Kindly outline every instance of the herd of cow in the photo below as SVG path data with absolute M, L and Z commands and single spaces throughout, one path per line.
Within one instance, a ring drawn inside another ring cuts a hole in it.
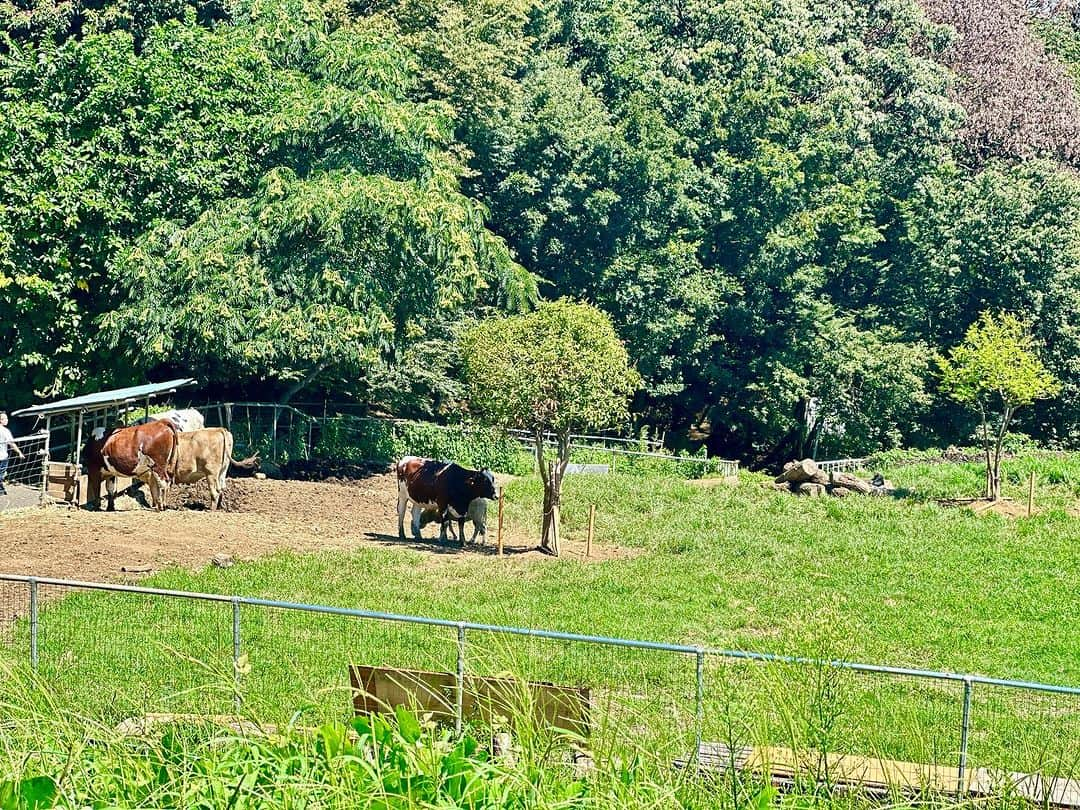
M 153 508 L 164 510 L 170 483 L 193 484 L 205 478 L 208 482 L 211 496 L 210 510 L 216 510 L 221 504 L 230 465 L 251 469 L 260 463 L 257 456 L 238 461 L 232 458 L 233 440 L 231 432 L 224 428 L 205 428 L 202 415 L 189 408 L 183 411 L 171 411 L 153 418 L 144 418 L 134 425 L 109 430 L 97 428 L 83 449 L 82 462 L 87 472 L 88 504 L 99 506 L 101 482 L 106 482 L 109 512 L 115 510 L 116 478 L 122 475 L 148 484 Z
M 205 428 L 201 413 L 188 408 L 145 418 L 131 426 L 96 430 L 83 448 L 82 460 L 87 473 L 89 505 L 99 508 L 102 480 L 106 483 L 109 511 L 115 510 L 116 478 L 122 475 L 148 485 L 154 510 L 163 510 L 171 483 L 193 484 L 205 478 L 209 483 L 212 512 L 221 506 L 230 466 L 251 469 L 259 465 L 257 454 L 242 460 L 233 459 L 233 435 L 226 428 Z M 395 465 L 398 490 L 398 534 L 405 540 L 404 515 L 412 503 L 411 527 L 413 536 L 419 540 L 423 526 L 434 521 L 441 525 L 440 538 L 445 543 L 452 521 L 458 524 L 457 539 L 464 545 L 464 523 L 471 520 L 475 528 L 470 542 L 475 542 L 478 535 L 486 542 L 486 501 L 496 499 L 494 474 L 489 470 L 471 470 L 450 462 L 406 456 Z

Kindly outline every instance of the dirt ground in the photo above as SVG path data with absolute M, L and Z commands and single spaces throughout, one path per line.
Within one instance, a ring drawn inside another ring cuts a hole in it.
M 466 555 L 493 556 L 497 526 L 496 509 L 489 509 L 487 546 L 439 543 L 437 526 L 425 526 L 423 541 L 397 539 L 396 479 L 381 472 L 358 479 L 340 478 L 330 481 L 231 479 L 225 495 L 225 511 L 208 512 L 209 491 L 204 481 L 192 487 L 173 487 L 164 514 L 141 507 L 134 497 L 121 496 L 113 513 L 63 507 L 33 508 L 0 512 L 0 571 L 5 573 L 87 580 L 129 581 L 171 564 L 199 570 L 217 555 L 227 555 L 236 560 L 248 560 L 280 550 L 310 551 L 359 548 L 369 544 L 430 552 L 433 563 Z M 504 531 L 504 549 L 508 560 L 549 559 L 535 549 L 536 539 Z M 625 556 L 625 550 L 594 545 L 590 560 Z M 584 546 L 563 541 L 563 557 L 584 558 Z M 472 524 L 466 524 L 466 538 L 472 535 Z

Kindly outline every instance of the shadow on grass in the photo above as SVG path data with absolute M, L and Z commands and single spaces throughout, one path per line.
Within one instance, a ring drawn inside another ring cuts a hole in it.
M 485 544 L 473 543 L 462 544 L 456 541 L 441 541 L 437 535 L 430 538 L 422 537 L 418 539 L 410 536 L 404 539 L 394 535 L 372 532 L 368 532 L 363 536 L 386 547 L 407 548 L 430 553 L 452 555 L 473 554 L 492 557 L 497 556 L 497 547 L 491 541 Z M 542 554 L 536 547 L 512 547 L 504 546 L 503 552 L 504 556 L 527 554 Z

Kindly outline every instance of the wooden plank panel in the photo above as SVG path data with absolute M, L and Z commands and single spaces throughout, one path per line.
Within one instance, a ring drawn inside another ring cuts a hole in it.
M 827 767 L 830 782 L 836 787 L 855 787 L 870 793 L 881 794 L 889 791 L 914 792 L 928 791 L 954 795 L 959 787 L 972 796 L 1006 795 L 1011 793 L 1041 805 L 1080 810 L 1080 781 L 1061 777 L 1047 777 L 1037 774 L 994 771 L 986 768 L 970 768 L 966 771 L 963 786 L 959 785 L 957 768 L 853 755 L 827 754 L 823 758 L 816 752 L 799 753 L 790 749 L 774 747 L 748 747 L 732 751 L 722 743 L 704 742 L 698 750 L 698 767 L 724 772 L 731 768 L 769 775 L 774 782 L 789 784 L 799 776 L 820 773 Z M 676 765 L 687 768 L 691 763 L 681 759 Z
M 539 727 L 555 728 L 585 738 L 589 732 L 591 692 L 588 688 L 559 686 L 544 682 L 525 682 L 516 679 L 466 676 L 462 696 L 463 718 L 489 724 L 499 716 L 512 720 L 529 710 Z M 404 706 L 420 713 L 429 713 L 442 722 L 452 722 L 455 713 L 457 680 L 452 673 L 350 665 L 350 679 L 353 689 L 354 710 L 358 714 L 392 711 L 396 706 Z

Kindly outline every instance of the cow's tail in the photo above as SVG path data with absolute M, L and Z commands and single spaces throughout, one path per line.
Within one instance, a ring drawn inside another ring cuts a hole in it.
M 175 425 L 170 421 L 166 420 L 160 420 L 167 424 L 171 431 L 173 440 L 171 449 L 166 462 L 164 479 L 168 481 L 176 476 L 179 458 L 179 432 Z
M 224 434 L 223 449 L 223 457 L 222 461 L 223 467 L 227 468 L 231 465 L 241 469 L 253 469 L 258 467 L 261 460 L 258 453 L 252 455 L 247 458 L 239 460 L 232 457 L 232 452 L 234 448 L 234 440 L 230 431 L 224 428 L 221 428 Z

